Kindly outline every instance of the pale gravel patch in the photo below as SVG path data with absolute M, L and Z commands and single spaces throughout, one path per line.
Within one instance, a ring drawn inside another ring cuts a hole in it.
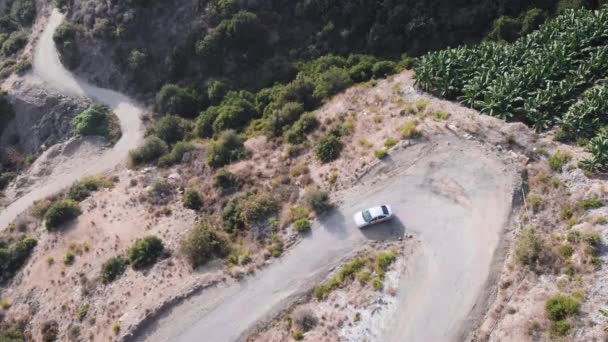
M 385 324 L 389 319 L 397 310 L 397 302 L 396 297 L 388 293 L 391 289 L 395 289 L 399 286 L 399 282 L 401 275 L 401 271 L 405 265 L 405 260 L 406 256 L 400 255 L 397 260 L 385 274 L 384 287 L 382 290 L 377 292 L 369 304 L 365 307 L 360 309 L 348 304 L 348 299 L 347 295 L 343 293 L 339 298 L 344 303 L 340 303 L 343 311 L 346 311 L 348 316 L 352 317 L 358 313 L 360 314 L 360 321 L 355 323 L 351 326 L 347 325 L 342 328 L 339 333 L 340 337 L 349 342 L 372 341 L 380 341 L 383 334 L 386 328 Z

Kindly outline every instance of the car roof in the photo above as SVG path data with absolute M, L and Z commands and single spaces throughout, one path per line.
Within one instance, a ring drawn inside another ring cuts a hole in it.
M 372 216 L 373 217 L 377 217 L 383 215 L 384 215 L 383 211 L 381 207 L 382 206 L 376 206 L 378 207 L 373 207 L 368 209 L 368 210 Z

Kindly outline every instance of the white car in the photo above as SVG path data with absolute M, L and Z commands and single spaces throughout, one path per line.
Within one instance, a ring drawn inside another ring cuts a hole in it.
M 373 207 L 363 211 L 357 212 L 353 217 L 356 224 L 359 228 L 362 228 L 371 225 L 389 220 L 393 217 L 393 213 L 389 205 L 382 205 L 381 206 Z

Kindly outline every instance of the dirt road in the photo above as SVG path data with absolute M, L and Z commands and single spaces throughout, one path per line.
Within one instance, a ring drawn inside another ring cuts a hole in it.
M 107 149 L 97 155 L 91 155 L 85 143 L 84 151 L 70 151 L 69 158 L 67 162 L 55 166 L 48 176 L 37 184 L 30 185 L 30 191 L 24 194 L 13 202 L 0 213 L 0 229 L 3 229 L 35 201 L 46 197 L 69 186 L 74 182 L 85 176 L 105 172 L 126 161 L 128 151 L 138 146 L 143 138 L 143 126 L 140 116 L 143 109 L 135 102 L 122 94 L 93 86 L 71 74 L 62 65 L 52 37 L 55 30 L 61 23 L 65 17 L 55 9 L 51 13 L 44 31 L 39 38 L 33 58 L 33 73 L 27 76 L 44 81 L 44 85 L 52 88 L 68 96 L 87 97 L 95 101 L 106 105 L 113 109 L 119 119 L 122 132 L 122 137 L 111 149 Z
M 398 151 L 362 179 L 363 183 L 341 196 L 343 200 L 339 207 L 295 247 L 275 263 L 244 281 L 225 284 L 205 291 L 162 315 L 159 319 L 142 328 L 135 340 L 144 341 L 232 341 L 242 339 L 259 322 L 274 316 L 289 303 L 313 287 L 335 267 L 368 241 L 400 238 L 406 234 L 413 234 L 422 241 L 422 258 L 412 261 L 402 279 L 398 293 L 400 312 L 384 326 L 385 336 L 381 341 L 447 341 L 457 339 L 466 319 L 474 306 L 491 271 L 491 262 L 502 232 L 510 216 L 513 190 L 518 178 L 512 166 L 506 166 L 495 153 L 476 142 L 471 142 L 448 134 L 435 139 Z M 383 203 L 391 204 L 397 217 L 393 222 L 363 230 L 354 229 L 351 219 L 353 213 L 363 208 Z

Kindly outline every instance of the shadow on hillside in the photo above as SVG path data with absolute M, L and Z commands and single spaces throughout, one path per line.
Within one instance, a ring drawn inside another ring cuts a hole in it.
M 334 208 L 327 213 L 320 217 L 319 221 L 320 227 L 340 239 L 344 239 L 348 237 L 348 224 L 344 215 L 341 210 Z

